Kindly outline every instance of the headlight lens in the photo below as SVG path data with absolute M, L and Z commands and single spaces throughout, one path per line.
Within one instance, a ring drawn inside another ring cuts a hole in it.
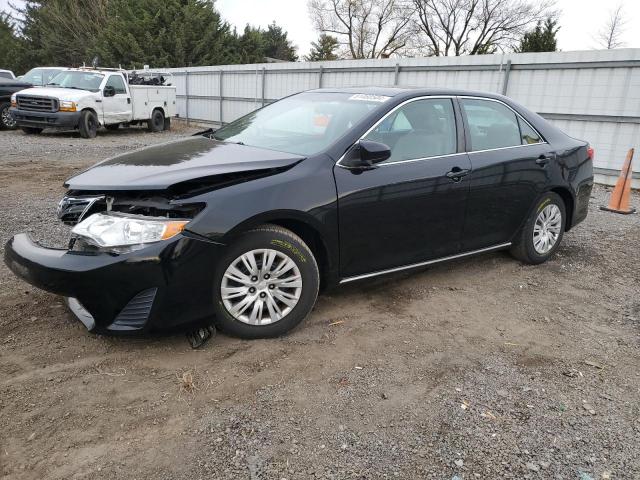
M 75 112 L 77 108 L 77 104 L 75 102 L 71 101 L 65 101 L 63 100 L 59 102 L 59 111 L 74 112 Z
M 17 101 L 16 96 L 17 95 L 13 94 L 10 99 L 10 103 L 11 107 L 17 107 Z
M 168 239 L 181 232 L 188 221 L 167 220 L 159 218 L 146 218 L 138 216 L 129 216 L 113 214 L 98 213 L 90 216 L 78 224 L 72 229 L 72 233 L 84 238 L 101 247 L 115 247 L 136 245 L 155 242 Z

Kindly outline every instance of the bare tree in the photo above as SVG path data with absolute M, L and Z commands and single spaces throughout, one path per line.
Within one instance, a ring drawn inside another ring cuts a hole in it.
M 409 27 L 414 9 L 411 0 L 309 0 L 308 4 L 310 13 L 316 28 L 324 33 L 335 35 L 344 49 L 344 55 L 355 59 L 372 58 L 385 58 L 395 54 L 400 54 L 408 45 L 410 33 Z
M 421 33 L 422 50 L 429 55 L 437 56 L 492 53 L 514 47 L 523 35 L 538 22 L 554 14 L 552 10 L 554 0 L 533 1 L 527 0 L 414 0 L 417 15 L 414 28 Z
M 623 33 L 624 27 L 626 22 L 624 18 L 624 14 L 622 4 L 619 4 L 615 9 L 611 10 L 609 18 L 603 28 L 596 34 L 595 39 L 599 45 L 607 49 L 614 49 L 624 46 L 624 42 L 621 41 L 621 37 Z

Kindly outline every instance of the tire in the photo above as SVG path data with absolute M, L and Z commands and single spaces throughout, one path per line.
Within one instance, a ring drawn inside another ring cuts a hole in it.
M 566 221 L 566 207 L 562 198 L 554 192 L 547 192 L 539 198 L 517 238 L 510 251 L 515 258 L 527 264 L 539 264 L 548 260 L 558 249 L 563 237 Z M 547 227 L 539 226 L 537 236 L 550 239 L 547 245 L 544 241 L 536 246 L 536 241 L 534 237 L 534 232 L 538 218 L 543 225 L 545 213 L 550 214 L 547 218 Z M 560 214 L 560 220 L 553 223 L 552 219 L 556 218 L 555 212 Z M 551 241 L 556 233 L 555 240 Z
M 148 130 L 151 132 L 160 132 L 164 130 L 165 124 L 165 118 L 163 112 L 159 109 L 157 109 L 152 112 L 152 116 L 148 121 Z
M 164 123 L 164 129 L 165 131 L 169 131 L 171 128 L 171 118 L 165 118 Z
M 20 127 L 23 132 L 28 135 L 36 134 L 40 134 L 43 130 L 43 128 L 29 127 Z
M 273 225 L 263 225 L 240 235 L 229 247 L 214 273 L 213 294 L 216 326 L 228 334 L 247 339 L 275 337 L 282 335 L 297 326 L 311 311 L 315 303 L 319 288 L 319 271 L 317 263 L 312 252 L 302 239 L 289 230 Z M 238 282 L 225 275 L 231 266 L 235 266 L 240 262 L 239 268 L 246 279 L 245 283 Z M 250 278 L 250 272 L 240 257 L 254 254 L 257 275 Z M 248 306 L 239 313 L 232 314 L 229 307 L 240 305 L 244 299 Z M 222 292 L 223 287 L 229 292 L 243 288 L 246 293 L 223 297 Z M 271 266 L 265 273 L 273 273 L 267 281 L 263 268 L 270 258 L 264 255 L 266 249 L 271 259 Z M 286 263 L 288 268 L 278 276 L 277 272 L 279 267 L 289 261 L 294 264 Z M 259 309 L 260 321 L 250 318 L 255 312 L 254 308 Z M 288 303 L 281 302 L 282 294 L 288 295 L 285 299 Z M 297 295 L 297 304 L 291 299 Z M 258 296 L 266 298 L 260 303 Z M 287 283 L 286 287 L 276 287 Z M 282 313 L 282 317 L 278 317 L 278 312 Z M 297 283 L 299 275 L 301 284 Z
M 109 125 L 105 125 L 105 128 L 110 131 L 116 131 L 120 128 L 120 124 L 111 124 Z
M 8 101 L 4 103 L 0 103 L 0 129 L 8 129 L 12 130 L 17 128 L 17 124 L 11 115 L 9 111 L 11 105 Z
M 96 137 L 99 124 L 99 121 L 97 116 L 93 111 L 89 110 L 85 110 L 81 112 L 79 123 L 79 130 L 81 137 L 87 139 Z

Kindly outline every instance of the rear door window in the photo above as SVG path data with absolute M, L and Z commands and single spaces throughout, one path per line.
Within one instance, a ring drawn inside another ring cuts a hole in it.
M 520 128 L 522 143 L 523 145 L 539 143 L 543 141 L 542 140 L 539 134 L 525 121 L 521 118 L 518 118 Z
M 469 128 L 470 144 L 470 151 L 488 150 L 522 145 L 522 141 L 518 119 L 514 111 L 499 102 L 487 100 L 473 99 L 462 99 L 461 103 L 463 112 L 466 118 Z

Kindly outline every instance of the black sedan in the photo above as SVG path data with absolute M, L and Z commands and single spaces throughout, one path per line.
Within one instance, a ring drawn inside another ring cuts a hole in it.
M 565 232 L 585 219 L 593 180 L 592 165 L 593 151 L 586 142 L 571 138 L 534 113 L 507 98 L 492 94 L 452 90 L 364 88 L 356 89 L 319 89 L 287 97 L 214 131 L 111 158 L 68 180 L 58 213 L 62 221 L 74 225 L 68 250 L 44 249 L 22 233 L 12 238 L 5 247 L 5 261 L 14 273 L 38 287 L 65 296 L 73 312 L 91 330 L 103 332 L 134 332 L 212 322 L 230 334 L 248 338 L 275 336 L 287 332 L 309 315 L 320 289 L 490 251 L 509 249 L 518 260 L 534 265 L 546 261 L 558 248 Z

